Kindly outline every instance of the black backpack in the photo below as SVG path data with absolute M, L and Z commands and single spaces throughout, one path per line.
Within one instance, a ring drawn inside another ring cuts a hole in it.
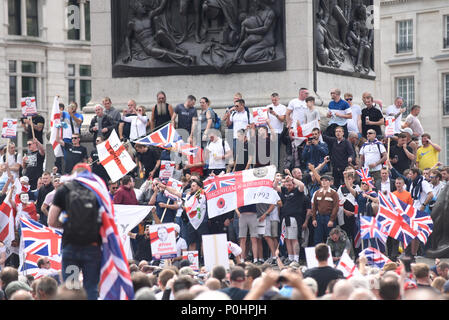
M 99 232 L 101 224 L 101 217 L 99 213 L 99 205 L 96 196 L 93 191 L 90 190 L 75 181 L 71 181 L 65 184 L 65 185 L 69 191 L 66 197 L 66 207 L 67 219 L 63 224 L 64 234 L 63 232 L 64 241 L 71 244 L 83 246 L 90 244 L 94 242 L 99 242 L 100 238 Z

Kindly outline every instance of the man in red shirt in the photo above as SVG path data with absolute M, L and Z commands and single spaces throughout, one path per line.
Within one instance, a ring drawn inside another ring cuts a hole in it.
M 121 181 L 121 185 L 117 191 L 114 195 L 113 200 L 114 204 L 136 205 L 138 205 L 138 203 L 135 192 L 134 191 L 134 182 L 133 178 L 129 176 L 124 176 Z

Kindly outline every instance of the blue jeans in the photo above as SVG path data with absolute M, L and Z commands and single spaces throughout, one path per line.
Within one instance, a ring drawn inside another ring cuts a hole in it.
M 327 238 L 331 229 L 327 225 L 330 219 L 330 215 L 323 215 L 317 214 L 316 216 L 317 226 L 314 231 L 314 245 L 316 245 L 320 243 L 326 243 Z
M 83 274 L 83 287 L 87 293 L 88 300 L 97 300 L 98 296 L 98 286 L 100 278 L 101 262 L 101 258 L 102 254 L 100 245 L 96 246 L 79 246 L 68 244 L 62 248 L 62 276 L 64 283 L 67 279 L 72 280 L 74 276 L 76 281 L 78 278 L 78 274 L 72 266 L 76 266 Z

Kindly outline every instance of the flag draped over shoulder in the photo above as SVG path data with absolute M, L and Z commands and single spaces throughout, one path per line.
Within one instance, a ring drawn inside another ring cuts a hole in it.
M 54 152 L 55 157 L 63 157 L 63 153 L 61 145 L 56 141 L 57 134 L 57 130 L 61 130 L 59 134 L 62 139 L 62 132 L 63 128 L 60 126 L 61 122 L 61 113 L 59 107 L 59 100 L 58 96 L 55 96 L 54 99 L 52 109 L 50 127 L 51 132 L 50 135 L 50 143 Z
M 99 205 L 99 210 L 102 220 L 102 225 L 100 229 L 100 234 L 102 238 L 102 249 L 101 268 L 99 288 L 99 299 L 104 300 L 132 300 L 134 296 L 134 292 L 127 260 L 115 220 L 114 207 L 106 186 L 103 180 L 94 174 L 85 171 L 78 174 L 74 179 L 87 188 L 91 190 L 96 194 Z

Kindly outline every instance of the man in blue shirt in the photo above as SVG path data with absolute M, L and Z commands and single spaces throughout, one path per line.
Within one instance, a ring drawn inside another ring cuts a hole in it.
M 341 126 L 344 130 L 344 137 L 348 139 L 348 134 L 347 123 L 348 119 L 352 119 L 352 114 L 350 105 L 345 100 L 341 99 L 341 90 L 336 88 L 331 90 L 331 98 L 333 100 L 329 103 L 327 117 L 330 118 L 326 131 L 326 135 L 330 136 L 335 137 L 335 127 Z

